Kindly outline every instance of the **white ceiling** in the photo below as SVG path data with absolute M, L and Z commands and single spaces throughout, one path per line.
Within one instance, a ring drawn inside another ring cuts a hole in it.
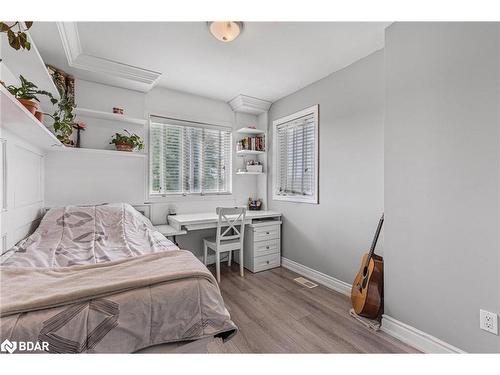
M 82 49 L 85 54 L 163 73 L 157 85 L 169 88 L 227 101 L 240 94 L 252 96 L 272 102 L 296 91 L 326 76 L 383 47 L 384 43 L 384 30 L 388 23 L 376 22 L 246 22 L 241 37 L 230 43 L 222 43 L 211 36 L 205 22 L 78 22 L 77 27 Z M 56 23 L 34 23 L 31 34 L 46 63 L 52 64 L 81 78 L 100 82 L 102 77 L 83 70 L 73 68 L 68 65 Z

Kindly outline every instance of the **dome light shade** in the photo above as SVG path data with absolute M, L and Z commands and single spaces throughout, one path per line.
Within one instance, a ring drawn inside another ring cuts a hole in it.
M 223 42 L 230 42 L 237 38 L 240 34 L 243 28 L 243 23 L 234 21 L 221 21 L 217 22 L 208 22 L 208 26 L 211 33 L 215 38 Z

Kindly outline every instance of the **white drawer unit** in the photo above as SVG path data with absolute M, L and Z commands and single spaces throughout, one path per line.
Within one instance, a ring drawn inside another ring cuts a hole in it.
M 253 227 L 251 232 L 253 235 L 254 241 L 261 241 L 275 239 L 279 239 L 280 237 L 280 225 L 273 224 L 275 225 L 267 225 L 260 227 Z M 252 227 L 253 224 L 249 226 Z
M 254 245 L 254 257 L 259 257 L 273 254 L 280 253 L 280 239 L 278 238 L 279 239 L 268 240 L 255 242 Z
M 273 254 L 254 258 L 253 266 L 253 270 L 250 270 L 255 273 L 256 272 L 267 270 L 273 268 L 279 267 L 280 265 L 280 253 L 275 253 L 277 254 Z
M 244 266 L 253 273 L 279 267 L 281 258 L 281 221 L 275 220 L 271 221 L 265 221 L 249 224 L 247 225 L 245 230 L 244 251 Z M 235 256 L 234 259 L 237 260 L 239 256 Z

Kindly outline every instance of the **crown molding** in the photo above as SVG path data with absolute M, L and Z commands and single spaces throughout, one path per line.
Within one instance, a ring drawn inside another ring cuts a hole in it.
M 60 35 L 63 46 L 64 51 L 69 65 L 72 66 L 78 57 L 83 54 L 76 22 L 56 22 L 57 27 Z
M 264 113 L 268 111 L 272 103 L 264 100 L 244 95 L 240 94 L 234 98 L 230 101 L 228 103 L 234 112 L 240 112 L 252 114 L 256 115 Z
M 146 92 L 150 91 L 155 85 L 161 77 L 162 73 L 126 64 L 111 60 L 90 55 L 84 53 L 80 41 L 77 24 L 76 22 L 56 22 L 67 60 L 69 66 L 76 69 L 84 70 L 91 73 L 95 73 L 99 82 L 110 84 L 116 86 L 139 91 Z

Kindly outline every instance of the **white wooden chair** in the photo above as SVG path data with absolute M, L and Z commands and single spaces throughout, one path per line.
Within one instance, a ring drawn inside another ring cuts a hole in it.
M 218 218 L 216 238 L 207 238 L 203 239 L 204 255 L 204 264 L 207 265 L 207 253 L 209 248 L 216 253 L 216 277 L 218 282 L 220 282 L 220 254 L 228 251 L 228 265 L 231 266 L 232 254 L 233 250 L 239 250 L 240 275 L 244 277 L 243 252 L 244 232 L 246 209 L 245 207 L 217 207 L 216 211 Z

